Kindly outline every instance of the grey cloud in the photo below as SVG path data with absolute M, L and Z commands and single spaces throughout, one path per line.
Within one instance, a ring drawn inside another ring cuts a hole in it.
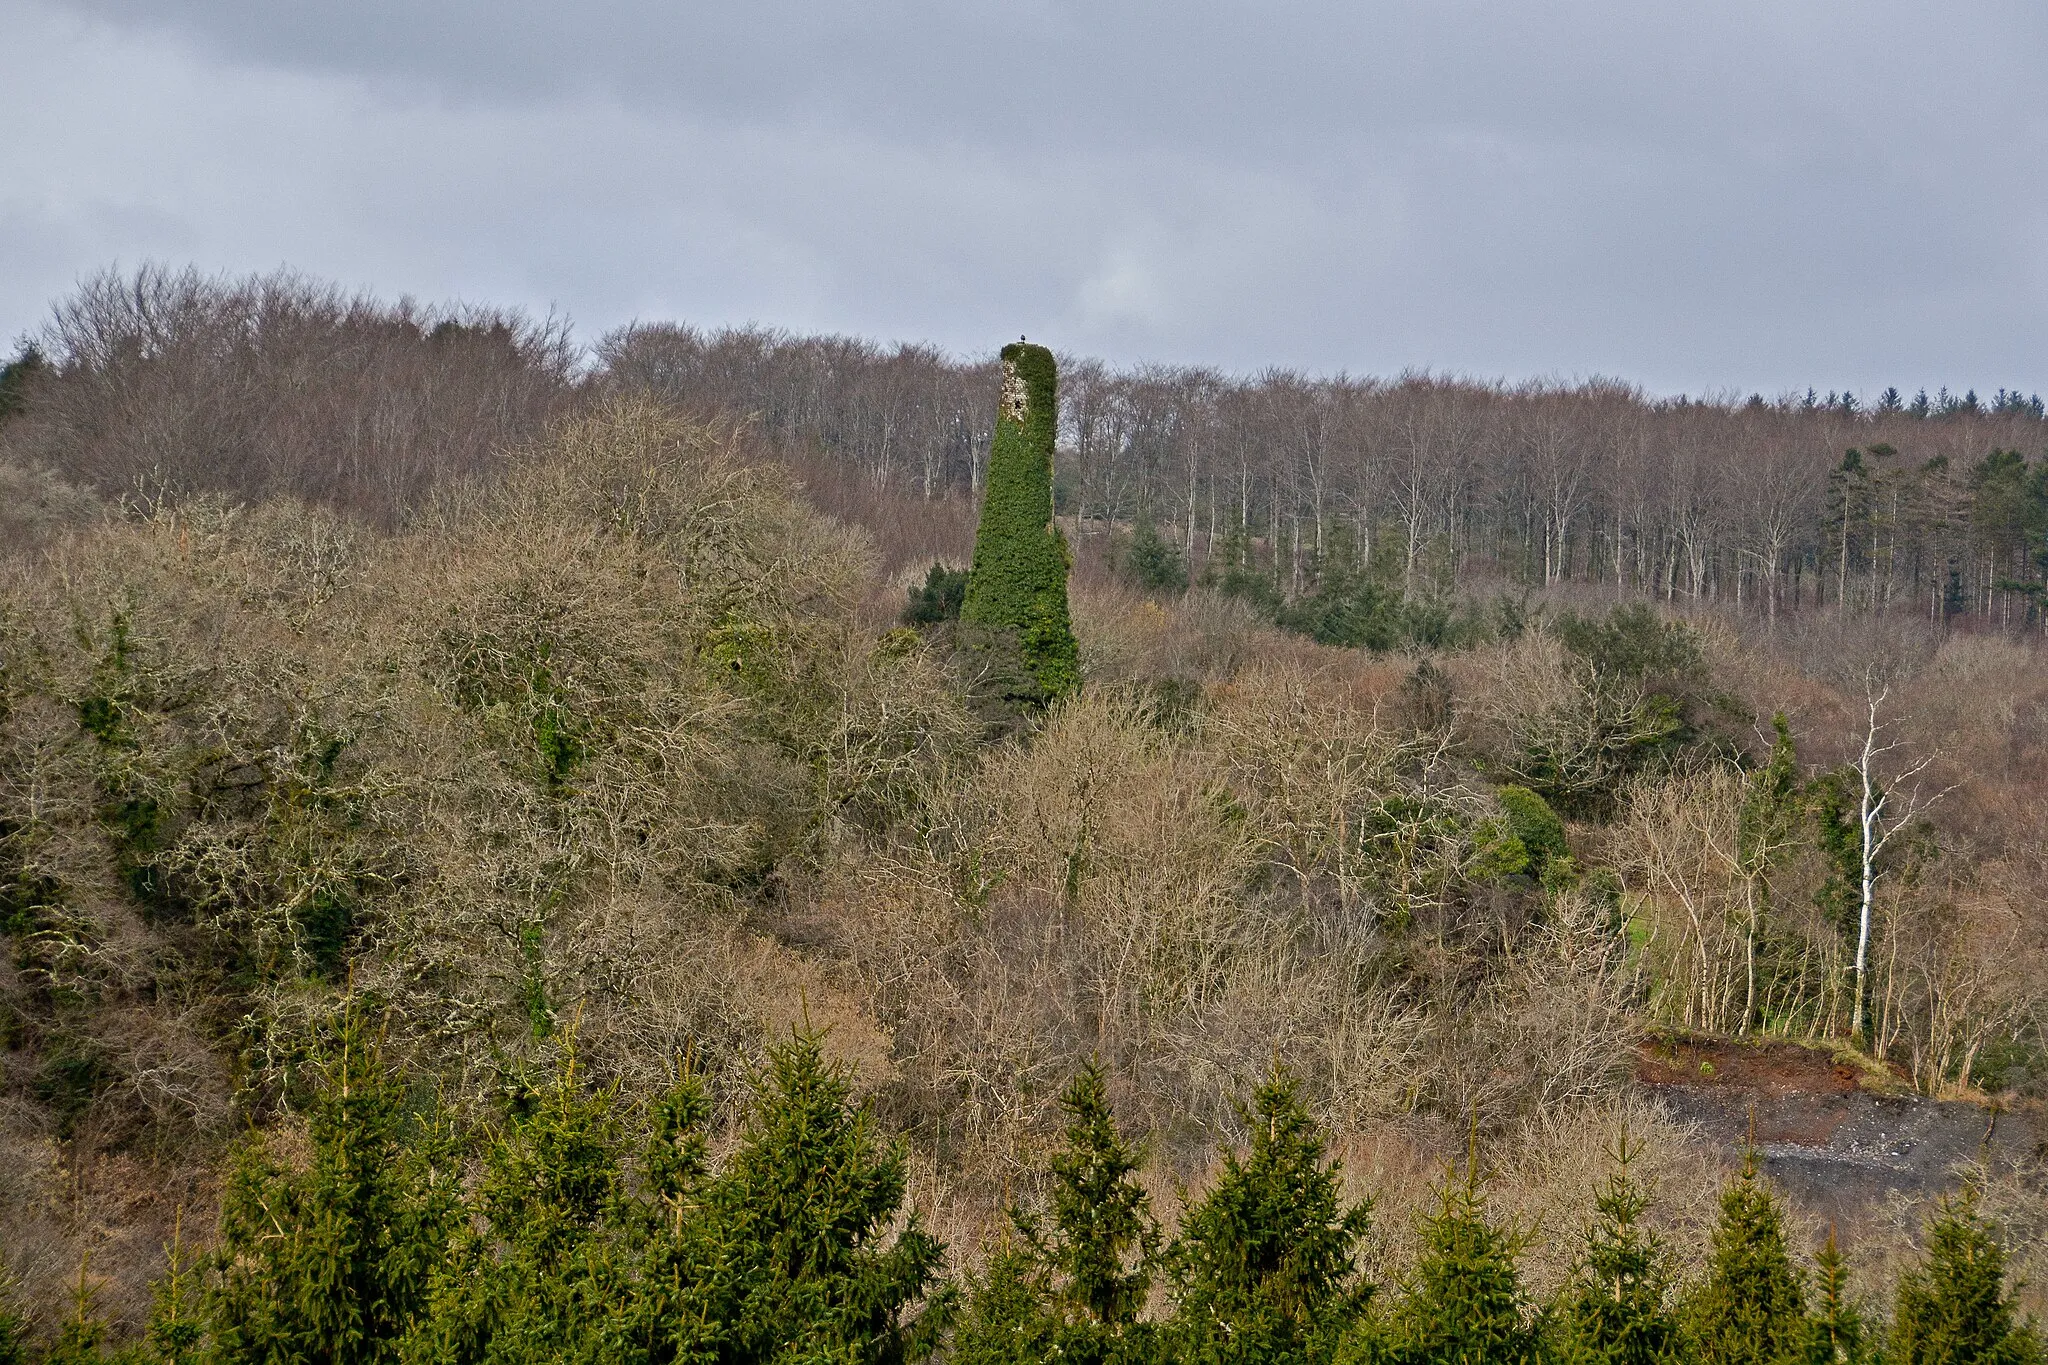
M 2048 197 L 2036 168 L 2048 150 L 2048 10 L 2019 0 L 1936 8 L 1906 1 L 1733 0 L 1712 6 L 1632 3 L 1233 4 L 827 3 L 545 5 L 464 0 L 364 0 L 348 7 L 203 0 L 75 0 L 29 11 L 43 40 L 82 60 L 189 72 L 141 138 L 212 196 L 163 180 L 125 194 L 113 178 L 3 150 L 0 231 L 34 232 L 39 260 L 70 239 L 69 273 L 153 253 L 242 268 L 290 260 L 355 282 L 567 307 L 589 330 L 641 313 L 844 329 L 979 349 L 1022 328 L 1113 358 L 1387 371 L 1410 365 L 1508 374 L 1610 372 L 1664 389 L 1946 383 L 2047 385 Z M 88 161 L 119 148 L 127 109 L 88 106 L 52 85 L 49 134 Z M 65 236 L 56 200 L 135 217 L 137 228 Z M 0 293 L 0 323 L 13 324 L 24 299 Z

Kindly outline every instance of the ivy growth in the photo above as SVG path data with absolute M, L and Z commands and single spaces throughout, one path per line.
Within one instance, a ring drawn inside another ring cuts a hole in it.
M 1048 701 L 1073 692 L 1079 685 L 1078 652 L 1070 621 L 1067 591 L 1070 557 L 1063 537 L 1052 524 L 1052 470 L 1056 425 L 1056 365 L 1050 350 L 1019 341 L 1001 352 L 1004 379 L 989 467 L 988 485 L 960 616 L 963 623 L 1014 639 L 1021 653 L 1021 676 L 1012 690 L 1019 700 Z

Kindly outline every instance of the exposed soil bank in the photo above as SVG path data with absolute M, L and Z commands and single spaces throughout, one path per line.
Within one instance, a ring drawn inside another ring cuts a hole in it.
M 1920 1201 L 1954 1185 L 1961 1164 L 1980 1159 L 1998 1167 L 2048 1160 L 2048 1118 L 2037 1104 L 2005 1111 L 1977 1102 L 1928 1100 L 1907 1093 L 1888 1078 L 1822 1050 L 1778 1042 L 1754 1044 L 1689 1039 L 1648 1041 L 1639 1051 L 1637 1081 L 1663 1099 L 1677 1118 L 1698 1124 L 1703 1135 L 1737 1152 L 1753 1137 L 1767 1174 L 1789 1194 L 1821 1217 L 1847 1225 L 1863 1222 L 1895 1195 Z

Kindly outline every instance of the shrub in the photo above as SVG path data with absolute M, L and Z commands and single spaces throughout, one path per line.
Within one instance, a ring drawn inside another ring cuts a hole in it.
M 1115 561 L 1119 573 L 1136 586 L 1148 592 L 1176 596 L 1186 591 L 1189 585 L 1187 566 L 1179 549 L 1162 538 L 1150 519 L 1140 521 L 1129 540 L 1116 548 Z
M 1562 821 L 1542 798 L 1526 787 L 1510 784 L 1500 788 L 1495 794 L 1505 814 L 1509 831 L 1519 840 L 1529 856 L 1529 873 L 1540 880 L 1551 867 L 1570 857 L 1570 851 Z
M 931 566 L 923 583 L 912 587 L 900 619 L 907 626 L 935 625 L 959 619 L 970 573 L 966 570 L 956 569 L 935 562 Z

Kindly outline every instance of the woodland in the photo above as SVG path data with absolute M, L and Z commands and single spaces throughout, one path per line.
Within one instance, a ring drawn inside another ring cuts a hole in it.
M 1938 1198 L 1890 1198 L 1833 1227 L 1636 1082 L 1643 1056 L 1676 1043 L 1802 1044 L 1872 1090 L 2032 1122 L 2048 1093 L 2048 419 L 2018 393 L 1651 397 L 1624 385 L 1122 370 L 1019 343 L 981 361 L 843 338 L 637 324 L 581 348 L 564 324 L 483 308 L 390 304 L 288 273 L 231 279 L 154 267 L 84 281 L 0 371 L 0 1361 L 52 1361 L 1661 1362 L 2038 1362 L 2048 1256 L 2048 1160 L 1964 1163 Z

